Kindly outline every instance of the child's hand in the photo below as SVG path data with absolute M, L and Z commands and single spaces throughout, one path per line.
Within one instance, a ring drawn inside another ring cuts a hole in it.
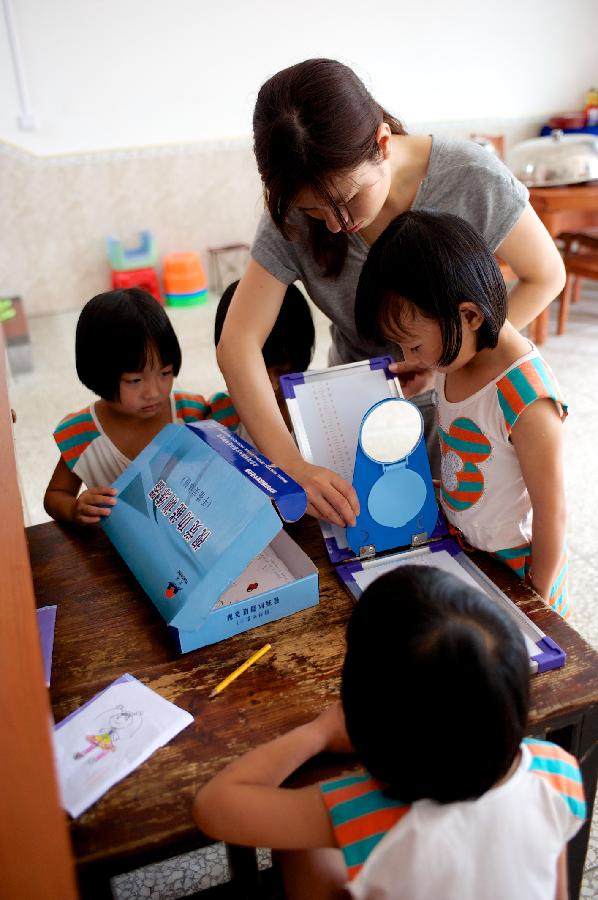
M 435 370 L 424 366 L 412 363 L 403 362 L 390 363 L 389 370 L 398 377 L 403 391 L 404 397 L 408 399 L 433 388 L 435 383 Z
M 83 491 L 77 498 L 73 509 L 72 518 L 75 523 L 83 525 L 94 524 L 99 522 L 101 518 L 110 515 L 111 509 L 116 503 L 116 488 L 101 486 Z
M 334 753 L 353 753 L 355 752 L 346 730 L 345 719 L 340 701 L 337 702 L 323 710 L 314 721 L 313 724 L 321 733 L 324 744 L 324 750 Z

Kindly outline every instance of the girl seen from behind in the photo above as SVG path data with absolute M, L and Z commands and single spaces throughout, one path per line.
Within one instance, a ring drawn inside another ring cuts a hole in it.
M 201 830 L 213 837 L 235 843 L 291 851 L 280 855 L 287 897 L 314 899 L 347 896 L 380 900 L 527 900 L 566 899 L 566 844 L 584 822 L 585 808 L 579 768 L 574 758 L 550 742 L 525 738 L 529 694 L 529 661 L 522 635 L 513 620 L 482 593 L 456 576 L 431 567 L 404 566 L 377 579 L 358 600 L 349 623 L 341 689 L 342 703 L 327 709 L 313 720 L 239 758 L 199 791 L 194 802 L 194 817 Z M 279 787 L 303 762 L 322 752 L 355 752 L 365 771 L 318 785 L 294 789 Z

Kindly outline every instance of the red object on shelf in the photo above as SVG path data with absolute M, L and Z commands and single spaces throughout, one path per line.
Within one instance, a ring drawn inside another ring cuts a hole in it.
M 586 126 L 586 116 L 585 112 L 565 112 L 551 117 L 548 121 L 549 127 L 555 129 L 581 128 Z
M 135 287 L 145 290 L 149 293 L 159 302 L 163 305 L 163 300 L 160 289 L 157 271 L 153 268 L 150 267 L 141 269 L 124 271 L 112 270 L 112 289 L 127 289 Z

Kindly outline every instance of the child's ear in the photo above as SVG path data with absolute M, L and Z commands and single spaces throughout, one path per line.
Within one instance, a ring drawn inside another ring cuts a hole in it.
M 481 327 L 484 322 L 484 317 L 475 303 L 468 301 L 464 301 L 459 306 L 459 310 L 461 317 L 463 327 L 466 327 L 475 332 Z

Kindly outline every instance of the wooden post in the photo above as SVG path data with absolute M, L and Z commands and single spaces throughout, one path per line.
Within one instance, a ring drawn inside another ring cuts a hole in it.
M 0 868 L 3 896 L 13 898 L 43 898 L 47 900 L 75 900 L 77 893 L 66 816 L 61 807 L 55 774 L 51 738 L 51 711 L 44 679 L 30 565 L 25 536 L 21 502 L 18 485 L 6 375 L 6 360 L 3 333 L 0 327 L 0 699 L 1 728 L 0 753 Z

